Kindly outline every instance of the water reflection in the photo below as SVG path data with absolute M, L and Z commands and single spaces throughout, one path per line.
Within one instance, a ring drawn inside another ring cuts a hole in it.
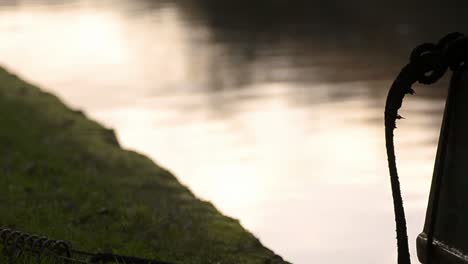
M 383 138 L 382 117 L 386 88 L 404 62 L 409 49 L 423 40 L 436 38 L 464 23 L 465 16 L 447 15 L 461 12 L 448 2 L 438 17 L 445 17 L 444 21 L 436 24 L 420 14 L 432 15 L 431 3 L 421 6 L 396 1 L 394 8 L 361 0 L 350 3 L 297 1 L 295 5 L 280 1 L 232 1 L 228 3 L 214 0 L 132 1 L 125 0 L 11 1 L 0 1 L 0 63 L 54 92 L 72 106 L 83 109 L 92 117 L 116 129 L 122 145 L 147 154 L 171 170 L 200 197 L 211 200 L 226 214 L 237 217 L 270 248 L 294 263 L 395 263 L 394 228 Z M 409 119 L 400 123 L 396 137 L 411 238 L 415 238 L 422 226 L 445 92 L 443 84 L 435 88 L 417 88 L 419 96 L 408 99 L 403 114 Z M 364 5 L 373 12 L 363 12 Z M 424 30 L 424 25 L 431 25 L 431 30 Z

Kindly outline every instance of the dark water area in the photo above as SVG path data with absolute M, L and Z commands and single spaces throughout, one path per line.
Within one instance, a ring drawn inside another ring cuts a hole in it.
M 267 246 L 293 263 L 395 263 L 395 235 L 383 136 L 383 109 L 387 90 L 415 46 L 424 42 L 434 42 L 451 31 L 466 31 L 468 24 L 468 1 L 314 1 L 258 0 L 254 1 L 178 0 L 151 1 L 135 0 L 56 0 L 0 0 L 0 64 L 57 95 L 72 107 L 82 109 L 91 117 L 115 129 L 122 145 L 146 154 L 170 170 L 199 197 L 211 201 L 225 214 L 237 218 Z M 408 216 L 412 256 L 415 257 L 414 239 L 422 227 L 447 87 L 447 78 L 432 87 L 416 86 L 417 94 L 406 101 L 402 114 L 408 119 L 401 121 L 396 135 L 397 152 Z
M 300 69 L 319 67 L 323 70 L 321 78 L 331 81 L 341 81 L 386 79 L 390 70 L 397 70 L 399 66 L 407 60 L 408 51 L 424 41 L 435 41 L 449 32 L 464 30 L 468 24 L 465 12 L 468 8 L 468 4 L 460 1 L 410 1 L 393 1 L 389 2 L 361 1 L 272 1 L 265 0 L 253 1 L 233 1 L 229 3 L 212 0 L 201 0 L 199 1 L 180 1 L 179 6 L 190 20 L 200 22 L 210 29 L 213 42 L 220 43 L 233 58 L 232 61 L 238 61 L 247 65 L 251 62 L 268 57 L 286 55 L 290 58 L 291 66 Z M 294 80 L 306 78 L 307 74 L 298 74 Z M 277 66 L 273 64 L 266 69 Z M 272 50 L 280 54 L 272 54 Z M 367 70 L 372 67 L 372 71 Z

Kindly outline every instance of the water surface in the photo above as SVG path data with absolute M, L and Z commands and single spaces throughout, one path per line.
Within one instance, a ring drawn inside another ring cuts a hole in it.
M 4 1 L 0 2 L 0 64 L 57 95 L 73 108 L 83 109 L 89 116 L 116 130 L 119 140 L 124 147 L 147 154 L 160 165 L 168 168 L 199 197 L 211 201 L 225 214 L 237 218 L 267 246 L 293 263 L 357 263 L 362 264 L 395 263 L 395 236 L 383 135 L 383 110 L 387 88 L 413 46 L 425 36 L 415 24 L 386 22 L 377 27 L 365 20 L 378 19 L 377 15 L 363 17 L 358 14 L 336 18 L 337 8 L 320 6 L 314 18 L 297 15 L 298 9 L 248 9 L 240 4 L 222 5 L 209 0 L 159 1 L 90 1 Z M 397 134 L 397 151 L 408 218 L 413 259 L 415 255 L 414 239 L 422 229 L 446 89 L 442 85 L 435 88 L 418 87 L 418 95 L 406 101 L 403 113 L 408 119 L 399 123 Z

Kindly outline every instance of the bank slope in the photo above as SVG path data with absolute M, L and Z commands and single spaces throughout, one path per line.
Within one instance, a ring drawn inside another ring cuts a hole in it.
M 0 68 L 0 225 L 73 242 L 74 248 L 92 251 L 103 251 L 181 263 L 284 263 L 281 258 L 265 247 L 236 220 L 220 214 L 212 204 L 198 199 L 169 172 L 142 155 L 121 148 L 112 131 L 85 117 L 82 112 L 69 109 L 56 97 Z

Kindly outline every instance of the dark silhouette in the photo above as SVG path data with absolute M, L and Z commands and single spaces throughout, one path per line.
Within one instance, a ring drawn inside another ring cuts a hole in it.
M 405 215 L 397 170 L 393 139 L 393 132 L 396 127 L 396 120 L 402 118 L 398 113 L 406 94 L 413 94 L 414 92 L 411 87 L 415 82 L 426 84 L 432 84 L 441 78 L 445 73 L 449 67 L 453 70 L 457 70 L 468 57 L 465 50 L 468 48 L 468 38 L 459 33 L 452 33 L 443 38 L 437 44 L 426 43 L 419 46 L 412 52 L 410 63 L 403 68 L 390 89 L 387 99 L 385 110 L 385 132 L 386 144 L 393 199 L 396 225 L 398 250 L 398 264 L 410 264 L 408 240 Z M 428 245 L 432 245 L 432 232 L 428 239 Z M 431 258 L 426 258 L 428 264 Z

